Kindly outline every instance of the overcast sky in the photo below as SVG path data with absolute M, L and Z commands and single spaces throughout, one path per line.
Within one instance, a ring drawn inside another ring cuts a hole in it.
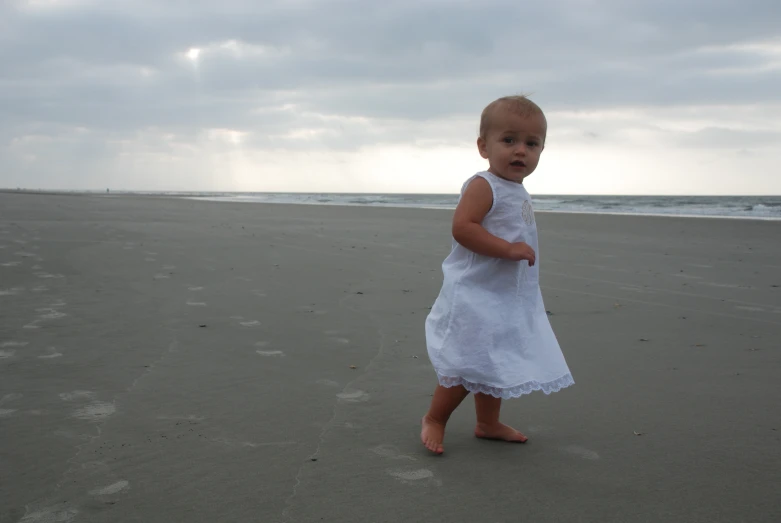
M 474 146 L 481 109 L 497 96 L 526 92 L 546 111 L 549 123 L 548 142 L 539 167 L 527 183 L 535 193 L 660 194 L 781 194 L 781 2 L 777 0 L 549 0 L 541 3 L 512 0 L 0 0 L 0 187 L 95 189 L 351 192 L 456 192 L 467 177 L 486 166 Z

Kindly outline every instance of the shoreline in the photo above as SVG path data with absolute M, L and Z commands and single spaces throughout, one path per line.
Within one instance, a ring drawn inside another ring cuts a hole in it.
M 603 216 L 621 216 L 675 218 L 693 218 L 739 220 L 753 220 L 767 222 L 781 222 L 781 218 L 767 217 L 685 214 L 660 213 L 598 212 L 557 210 L 543 210 L 535 209 L 533 213 L 576 215 Z M 290 202 L 250 201 L 241 201 L 219 200 L 207 198 L 191 197 L 174 197 L 168 198 L 202 201 L 206 201 L 214 203 L 286 205 L 337 207 L 387 208 L 394 209 L 412 209 L 446 211 L 453 211 L 456 207 L 421 206 L 382 204 L 373 204 L 329 203 Z
M 0 189 L 0 194 L 11 194 L 24 195 L 88 197 L 111 198 L 138 198 L 199 201 L 221 204 L 290 205 L 309 207 L 336 207 L 388 209 L 408 209 L 446 211 L 453 211 L 455 206 L 450 207 L 430 205 L 406 205 L 378 203 L 367 204 L 359 203 L 337 202 L 273 201 L 242 200 L 227 198 L 179 194 L 128 192 L 110 193 L 75 191 L 21 191 Z M 600 211 L 535 209 L 535 213 L 570 215 L 644 217 L 654 217 L 688 219 L 733 220 L 767 222 L 781 222 L 781 217 L 755 216 L 742 216 L 711 214 L 671 213 L 628 212 Z M 626 195 L 630 197 L 657 197 L 653 195 Z M 370 195 L 383 196 L 386 194 L 360 193 L 354 195 Z M 764 196 L 747 195 L 742 197 L 760 198 Z M 569 195 L 573 197 L 585 196 L 590 197 L 595 195 Z M 781 198 L 781 196 L 766 195 L 770 198 Z M 289 193 L 263 193 L 267 194 L 291 194 Z M 723 196 L 712 196 L 716 198 L 727 197 Z M 552 195 L 540 195 L 546 197 Z
M 256 194 L 273 195 L 286 195 L 293 194 L 304 195 L 311 194 L 334 195 L 367 196 L 458 196 L 458 192 L 450 193 L 413 193 L 331 192 L 261 191 L 222 191 L 218 190 L 208 191 L 193 191 L 165 190 L 151 191 L 118 189 L 112 190 L 111 194 L 132 196 L 159 195 L 178 195 L 201 194 L 230 195 Z M 781 194 L 629 194 L 572 194 L 550 193 L 533 193 L 540 197 L 592 197 L 596 198 L 605 197 L 670 198 L 761 198 L 765 197 L 772 198 L 781 198 Z M 19 194 L 23 193 L 36 194 L 50 194 L 54 195 L 65 194 L 98 195 L 107 194 L 105 190 L 97 189 L 93 190 L 83 189 L 66 190 L 62 189 L 17 189 L 0 187 L 0 193 Z

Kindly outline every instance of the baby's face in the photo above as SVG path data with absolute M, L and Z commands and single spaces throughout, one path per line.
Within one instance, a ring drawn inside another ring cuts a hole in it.
M 491 120 L 488 132 L 484 138 L 478 138 L 478 148 L 481 156 L 489 161 L 489 171 L 502 178 L 520 183 L 536 169 L 543 149 L 547 128 L 545 118 L 540 114 L 534 114 L 527 116 L 523 116 L 514 111 L 498 108 Z

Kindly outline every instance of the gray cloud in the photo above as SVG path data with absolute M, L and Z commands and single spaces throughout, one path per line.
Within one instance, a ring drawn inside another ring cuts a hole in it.
M 373 143 L 413 141 L 418 133 L 435 140 L 440 130 L 430 122 L 472 118 L 491 97 L 530 90 L 547 111 L 700 105 L 781 104 L 781 4 L 776 0 L 714 0 L 676 1 L 568 0 L 523 4 L 509 0 L 447 2 L 443 0 L 389 2 L 300 0 L 163 2 L 120 0 L 111 3 L 69 0 L 60 6 L 32 7 L 25 1 L 6 2 L 0 8 L 0 100 L 4 115 L 0 127 L 0 147 L 28 135 L 64 136 L 76 127 L 91 129 L 84 144 L 65 139 L 50 152 L 64 158 L 96 158 L 109 163 L 116 149 L 112 142 L 130 139 L 149 128 L 175 134 L 181 142 L 193 139 L 205 128 L 228 128 L 251 133 L 248 143 L 261 148 L 295 146 L 285 135 L 302 127 L 325 130 L 310 141 L 321 148 L 347 149 Z M 708 145 L 714 131 L 705 131 L 691 145 Z M 201 49 L 197 61 L 183 55 L 191 48 Z M 738 131 L 724 129 L 717 142 Z M 26 143 L 24 149 L 56 146 Z M 769 41 L 764 47 L 744 44 Z M 740 148 L 753 140 L 740 139 Z
M 734 149 L 747 150 L 744 148 L 775 146 L 781 144 L 781 131 L 746 131 L 724 128 L 718 128 L 710 127 L 698 131 L 685 136 L 676 144 L 680 146 L 703 148 L 711 148 Z

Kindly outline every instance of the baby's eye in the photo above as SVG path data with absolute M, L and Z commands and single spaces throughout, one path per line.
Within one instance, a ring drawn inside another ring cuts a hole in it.
M 506 137 L 503 139 L 504 143 L 511 144 L 515 142 L 514 138 L 510 137 Z
M 528 143 L 527 141 L 527 146 L 530 147 L 536 147 L 540 144 L 538 142 L 534 141 L 529 141 Z

